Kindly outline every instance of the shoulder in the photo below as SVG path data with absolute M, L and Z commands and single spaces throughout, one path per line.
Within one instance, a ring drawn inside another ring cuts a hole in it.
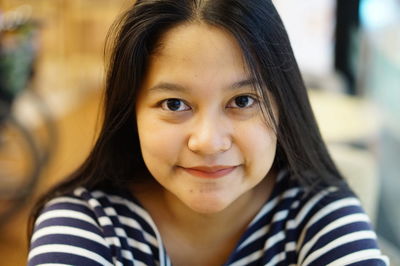
M 288 223 L 288 226 L 296 230 L 297 229 L 298 236 L 296 248 L 298 255 L 298 263 L 301 265 L 326 265 L 330 263 L 333 265 L 347 265 L 353 263 L 370 263 L 367 265 L 384 265 L 388 264 L 386 257 L 381 254 L 377 244 L 377 238 L 369 219 L 365 213 L 358 199 L 351 190 L 346 187 L 326 187 L 318 192 L 302 197 L 295 208 L 293 220 Z
M 78 195 L 75 194 L 58 197 L 48 202 L 35 222 L 34 231 L 31 240 L 30 250 L 28 260 L 30 265 L 50 263 L 89 265 L 103 264 L 104 265 L 112 265 L 108 245 L 106 241 L 93 209 L 89 202 Z
M 117 261 L 133 261 L 133 254 L 129 250 L 129 245 L 132 241 L 155 242 L 152 228 L 147 219 L 145 211 L 136 204 L 129 198 L 120 195 L 112 194 L 101 191 L 89 191 L 84 188 L 77 188 L 72 194 L 55 198 L 48 202 L 35 222 L 28 259 L 30 265 L 53 263 L 79 265 L 112 265 Z M 150 247 L 142 244 L 141 248 L 144 252 L 151 253 Z M 139 239 L 130 239 L 131 236 Z M 147 233 L 143 228 L 148 229 Z

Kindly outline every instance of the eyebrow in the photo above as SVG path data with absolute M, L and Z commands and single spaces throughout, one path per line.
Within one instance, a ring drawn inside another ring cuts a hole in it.
M 187 88 L 178 84 L 171 83 L 167 82 L 161 82 L 156 85 L 150 88 L 149 91 L 171 91 L 186 92 Z M 233 83 L 229 88 L 230 90 L 234 90 L 239 89 L 243 87 L 256 84 L 256 80 L 252 78 L 244 80 Z

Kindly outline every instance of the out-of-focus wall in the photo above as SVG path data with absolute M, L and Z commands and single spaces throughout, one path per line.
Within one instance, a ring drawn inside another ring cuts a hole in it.
M 289 35 L 295 55 L 303 75 L 311 78 L 315 76 L 320 77 L 325 77 L 332 74 L 333 66 L 334 39 L 335 15 L 335 10 L 336 0 L 309 0 L 305 1 L 291 0 L 272 0 L 281 16 Z
M 114 19 L 133 1 L 123 0 L 0 0 L 0 17 L 6 13 L 10 14 L 24 5 L 25 11 L 30 9 L 32 18 L 39 23 L 39 51 L 37 61 L 35 65 L 33 82 L 29 88 L 34 90 L 41 96 L 42 102 L 46 104 L 51 113 L 56 133 L 56 141 L 49 160 L 41 169 L 40 178 L 34 190 L 34 195 L 30 195 L 29 199 L 4 221 L 0 219 L 0 265 L 25 265 L 27 253 L 26 227 L 31 208 L 38 196 L 67 176 L 79 166 L 88 154 L 93 144 L 96 133 L 96 123 L 100 99 L 100 95 L 103 85 L 104 65 L 103 50 L 106 34 Z M 34 122 L 35 107 L 30 98 L 25 96 L 30 94 L 21 93 L 16 99 L 13 106 L 13 113 L 29 131 L 34 136 L 47 136 L 45 127 L 39 123 Z M 13 201 L 7 202 L 1 198 L 0 218 L 3 213 L 3 207 L 15 206 Z M 0 188 L 5 184 L 1 183 Z M 5 169 L 0 167 L 0 171 Z
M 360 8 L 361 24 L 358 30 L 353 30 L 351 38 L 351 65 L 355 73 L 357 95 L 351 96 L 341 93 L 327 93 L 327 91 L 345 92 L 343 80 L 335 73 L 333 65 L 335 38 L 334 33 L 335 22 L 336 0 L 313 0 L 307 1 L 285 0 L 273 0 L 286 26 L 297 59 L 307 85 L 311 90 L 315 84 L 319 91 L 310 90 L 311 101 L 323 135 L 338 166 L 358 195 L 371 218 L 381 240 L 381 246 L 384 252 L 391 257 L 392 265 L 400 265 L 399 253 L 400 245 L 400 212 L 398 207 L 400 184 L 400 62 L 400 0 L 360 0 Z
M 397 206 L 400 199 L 399 193 L 400 187 L 400 139 L 400 1 L 396 0 L 364 0 L 361 10 L 364 27 L 364 39 L 363 82 L 366 94 L 378 106 L 379 114 L 381 121 L 381 127 L 378 144 L 380 185 L 381 189 L 378 213 L 377 229 L 379 234 L 391 243 L 397 250 L 397 262 L 392 261 L 393 265 L 400 265 L 400 208 Z
M 125 0 L 37 0 L 33 1 L 27 0 L 0 0 L 0 7 L 1 11 L 11 11 L 23 5 L 31 8 L 32 16 L 40 25 L 40 42 L 38 63 L 36 68 L 35 89 L 48 94 L 68 92 L 74 93 L 101 87 L 103 79 L 103 50 L 105 37 L 109 27 L 115 18 L 129 2 Z

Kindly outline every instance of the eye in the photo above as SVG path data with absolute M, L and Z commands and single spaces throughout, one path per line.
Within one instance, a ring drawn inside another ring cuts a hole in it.
M 171 99 L 167 99 L 161 102 L 161 108 L 165 110 L 170 111 L 177 112 L 190 110 L 190 107 L 183 102 L 182 100 L 175 98 L 169 98 Z
M 257 100 L 253 97 L 248 95 L 242 95 L 235 97 L 228 105 L 229 108 L 248 108 L 253 106 L 256 101 Z

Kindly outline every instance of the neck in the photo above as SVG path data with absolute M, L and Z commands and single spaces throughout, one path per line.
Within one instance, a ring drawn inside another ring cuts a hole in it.
M 178 232 L 174 232 L 196 240 L 197 244 L 200 238 L 206 242 L 208 238 L 213 239 L 216 235 L 227 234 L 231 235 L 235 232 L 243 233 L 247 226 L 265 203 L 269 197 L 275 184 L 276 174 L 271 173 L 253 189 L 242 195 L 226 208 L 220 212 L 208 214 L 199 213 L 191 209 L 187 206 L 174 195 L 167 191 L 154 180 L 145 185 L 145 187 L 139 190 L 135 188 L 134 194 L 139 199 L 150 214 L 157 225 L 158 229 L 168 228 L 168 231 L 173 232 L 172 228 L 176 228 Z M 152 190 L 152 194 L 147 192 Z

